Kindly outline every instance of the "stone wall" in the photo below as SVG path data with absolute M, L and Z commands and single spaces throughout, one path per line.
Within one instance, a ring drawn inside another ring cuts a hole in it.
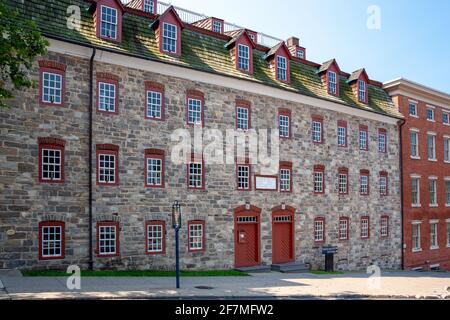
M 172 269 L 174 265 L 174 234 L 170 219 L 171 205 L 176 198 L 182 202 L 184 226 L 181 230 L 181 259 L 183 268 L 204 269 L 221 269 L 234 267 L 233 209 L 248 202 L 261 209 L 261 256 L 264 263 L 271 264 L 271 209 L 284 203 L 295 208 L 295 253 L 298 261 L 311 264 L 315 268 L 323 267 L 322 248 L 314 243 L 313 222 L 316 217 L 326 217 L 326 244 L 338 245 L 339 252 L 335 260 L 340 269 L 361 269 L 374 262 L 385 268 L 400 268 L 401 233 L 400 196 L 397 127 L 313 107 L 230 89 L 96 62 L 94 72 L 109 72 L 119 76 L 119 115 L 113 115 L 94 112 L 94 144 L 112 143 L 119 146 L 119 186 L 96 186 L 95 181 L 95 150 L 93 150 L 94 221 L 115 215 L 120 223 L 120 258 L 100 258 L 95 255 L 95 267 Z M 89 61 L 52 53 L 46 58 L 67 64 L 65 107 L 39 106 L 37 88 L 18 93 L 11 110 L 0 110 L 1 143 L 0 148 L 0 268 L 53 268 L 76 264 L 86 267 L 88 259 L 88 116 Z M 175 143 L 170 141 L 170 134 L 177 128 L 189 128 L 185 123 L 186 93 L 189 89 L 201 90 L 205 96 L 205 127 L 223 131 L 235 128 L 235 99 L 245 99 L 252 103 L 252 128 L 278 128 L 278 108 L 292 109 L 292 139 L 281 141 L 280 160 L 293 162 L 293 193 L 252 191 L 236 191 L 236 165 L 205 165 L 205 191 L 187 190 L 185 165 L 173 165 L 170 160 L 171 148 Z M 38 149 L 37 138 L 49 136 L 65 139 L 65 183 L 56 185 L 38 183 Z M 66 252 L 64 260 L 38 261 L 38 223 L 51 214 L 66 222 Z M 148 148 L 164 149 L 166 153 L 165 189 L 144 188 L 144 151 Z M 165 121 L 153 121 L 144 118 L 144 83 L 148 79 L 165 85 Z M 145 255 L 145 220 L 166 220 L 166 255 Z M 205 220 L 206 238 L 206 251 L 194 253 L 187 251 L 187 220 Z M 324 144 L 316 145 L 311 142 L 311 114 L 324 116 Z M 314 195 L 313 190 L 313 167 L 317 164 L 325 165 L 325 195 Z M 337 190 L 338 167 L 349 167 L 349 196 L 339 196 Z M 348 149 L 339 149 L 336 144 L 337 119 L 348 121 Z M 359 151 L 357 144 L 359 124 L 369 125 L 369 152 Z M 359 196 L 359 169 L 370 169 L 370 196 Z M 338 241 L 338 220 L 340 216 L 350 217 L 350 241 Z M 389 196 L 382 198 L 377 191 L 378 173 L 383 170 L 389 172 Z M 377 150 L 377 131 L 382 127 L 388 131 L 388 152 L 380 155 Z M 366 240 L 360 239 L 360 216 L 371 217 L 371 238 Z M 387 239 L 380 239 L 380 215 L 390 215 L 390 233 Z M 37 63 L 31 77 L 38 79 Z M 15 235 L 9 237 L 5 231 L 15 229 Z

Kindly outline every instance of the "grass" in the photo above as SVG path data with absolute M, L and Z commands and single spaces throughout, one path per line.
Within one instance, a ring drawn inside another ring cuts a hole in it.
M 318 275 L 337 275 L 344 274 L 344 272 L 340 271 L 326 272 L 328 271 L 320 270 L 311 270 L 310 273 Z
M 175 271 L 144 270 L 145 271 L 137 270 L 124 271 L 108 270 L 96 270 L 92 271 L 88 270 L 81 270 L 81 276 L 88 277 L 175 277 Z M 186 277 L 210 277 L 243 276 L 249 276 L 248 274 L 234 270 L 212 270 L 210 271 L 181 271 L 181 276 Z M 68 277 L 70 274 L 60 270 L 29 270 L 27 271 L 22 271 L 23 276 L 30 277 Z

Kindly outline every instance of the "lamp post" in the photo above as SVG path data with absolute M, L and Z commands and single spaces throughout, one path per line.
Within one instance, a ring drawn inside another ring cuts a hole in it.
M 176 289 L 180 288 L 180 278 L 179 259 L 179 230 L 181 227 L 181 207 L 177 199 L 172 206 L 172 224 L 175 231 L 176 257 Z

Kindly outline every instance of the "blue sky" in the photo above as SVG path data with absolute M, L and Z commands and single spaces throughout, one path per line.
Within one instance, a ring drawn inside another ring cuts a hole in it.
M 365 66 L 370 78 L 384 82 L 401 76 L 445 92 L 450 93 L 450 82 L 447 75 L 450 70 L 450 0 L 444 0 L 306 0 L 279 0 L 275 1 L 263 0 L 171 0 L 171 4 L 210 16 L 215 16 L 230 22 L 283 39 L 293 36 L 299 37 L 301 44 L 307 48 L 308 59 L 320 63 L 335 57 L 343 71 L 350 72 Z M 368 15 L 367 8 L 372 5 L 377 5 L 381 11 L 381 30 L 370 30 L 367 26 Z

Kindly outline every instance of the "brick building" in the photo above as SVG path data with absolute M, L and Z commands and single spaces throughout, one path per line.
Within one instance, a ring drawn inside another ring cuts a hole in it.
M 323 267 L 323 245 L 337 245 L 336 267 L 342 269 L 361 269 L 372 263 L 388 268 L 399 268 L 401 260 L 401 215 L 398 125 L 402 117 L 379 82 L 371 80 L 363 68 L 350 74 L 341 71 L 335 59 L 322 64 L 306 60 L 305 51 L 295 38 L 268 46 L 264 44 L 259 34 L 246 29 L 228 30 L 222 20 L 213 17 L 206 23 L 196 23 L 180 17 L 175 9 L 152 1 L 133 1 L 126 6 L 115 0 L 84 1 L 80 0 L 41 1 L 31 0 L 22 2 L 7 0 L 6 4 L 18 8 L 21 18 L 33 18 L 50 43 L 49 53 L 36 61 L 30 76 L 39 82 L 39 87 L 22 92 L 11 102 L 13 110 L 0 110 L 1 147 L 0 180 L 0 268 L 54 268 L 75 264 L 98 267 L 173 269 L 174 248 L 170 216 L 173 200 L 182 202 L 181 257 L 182 267 L 190 269 L 217 269 L 296 261 L 310 264 L 313 268 Z M 224 132 L 228 129 L 245 130 L 273 129 L 280 137 L 278 173 L 269 177 L 263 176 L 260 165 L 246 161 L 230 164 L 210 164 L 195 156 L 182 165 L 171 161 L 173 146 L 172 133 L 179 128 L 194 132 L 193 124 Z M 67 24 L 68 5 L 81 15 L 81 26 Z M 155 15 L 157 6 L 165 10 Z
M 405 269 L 444 270 L 450 270 L 450 95 L 424 86 L 405 79 L 397 79 L 384 84 L 385 88 L 392 97 L 393 101 L 401 113 L 405 116 L 406 122 L 402 127 L 403 208 L 404 218 L 403 222 L 404 238 L 404 265 Z

